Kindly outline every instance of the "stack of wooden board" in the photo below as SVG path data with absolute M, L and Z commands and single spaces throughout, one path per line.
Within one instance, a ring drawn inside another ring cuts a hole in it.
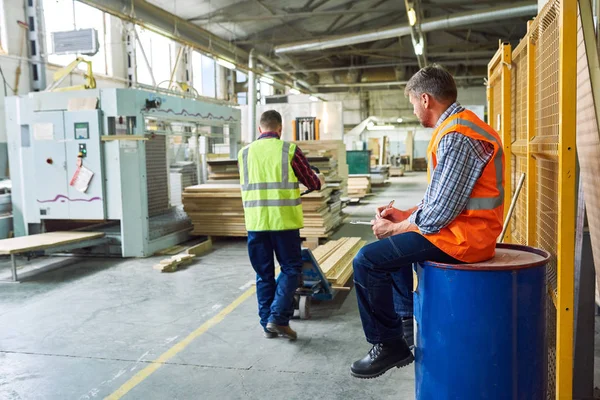
M 194 228 L 192 234 L 211 236 L 248 236 L 245 228 L 244 215 L 240 188 L 239 184 L 225 183 L 227 184 L 214 183 L 198 185 L 186 188 L 183 195 L 184 209 L 192 221 Z M 304 227 L 300 232 L 302 237 L 309 238 L 328 238 L 335 228 L 341 224 L 343 217 L 341 213 L 342 204 L 338 196 L 332 195 L 332 188 L 325 189 L 302 196 L 302 200 L 304 216 Z
M 350 175 L 348 181 L 348 196 L 351 198 L 360 198 L 364 197 L 371 192 L 371 180 L 370 175 Z
M 196 185 L 186 188 L 183 194 L 183 201 L 184 209 L 192 221 L 194 228 L 192 234 L 211 236 L 246 236 L 247 232 L 245 228 L 243 208 L 239 183 L 235 184 L 230 183 L 226 184 L 217 183 Z
M 302 196 L 302 200 L 304 219 L 304 227 L 300 232 L 302 237 L 307 238 L 328 238 L 335 228 L 336 228 L 342 223 L 342 216 L 341 212 L 342 204 L 339 198 L 331 202 L 332 188 L 324 188 L 326 189 Z
M 339 188 L 344 196 L 348 195 L 347 187 L 348 173 L 348 167 L 346 159 L 346 148 L 344 142 L 340 140 L 316 140 L 314 141 L 300 141 L 292 142 L 297 144 L 305 155 L 310 159 L 312 157 L 319 157 L 323 156 L 331 158 L 337 172 L 336 176 L 332 175 L 328 179 L 326 173 L 326 183 L 334 183 L 339 182 Z
M 325 244 L 318 247 L 312 251 L 313 255 L 330 283 L 340 286 L 344 286 L 349 280 L 353 272 L 352 261 L 360 249 L 364 246 L 366 242 L 356 237 L 344 237 L 338 240 L 330 241 Z
M 228 159 L 224 160 L 207 160 L 208 168 L 208 179 L 212 181 L 232 179 L 239 179 L 238 161 L 233 159 Z

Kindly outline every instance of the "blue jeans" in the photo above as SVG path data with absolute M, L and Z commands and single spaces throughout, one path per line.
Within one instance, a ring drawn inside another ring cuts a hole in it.
M 302 262 L 301 253 L 301 242 L 299 230 L 288 230 L 286 231 L 272 231 L 248 232 L 248 250 L 251 263 L 256 273 L 256 287 L 259 310 L 260 323 L 265 330 L 268 321 L 278 325 L 287 326 L 294 310 L 294 295 L 301 277 Z M 281 267 L 280 275 L 275 281 L 275 274 L 274 253 Z
M 413 277 L 412 266 L 409 268 L 402 268 L 396 273 L 392 274 L 392 284 L 394 289 L 393 293 L 394 301 L 394 307 L 398 315 L 403 318 L 413 317 Z
M 386 238 L 370 244 L 361 249 L 353 260 L 354 278 L 358 302 L 358 306 L 363 328 L 367 341 L 372 344 L 398 340 L 403 337 L 402 322 L 402 316 L 412 316 L 412 310 L 407 309 L 406 294 L 412 291 L 412 264 L 428 260 L 447 263 L 461 263 L 443 252 L 418 233 L 409 232 Z M 395 294 L 394 286 L 397 286 Z

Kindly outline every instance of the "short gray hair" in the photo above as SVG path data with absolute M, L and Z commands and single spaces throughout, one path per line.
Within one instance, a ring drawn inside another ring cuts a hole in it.
M 412 76 L 406 85 L 405 90 L 406 97 L 411 93 L 417 96 L 426 93 L 432 96 L 439 101 L 451 103 L 455 102 L 457 97 L 457 90 L 455 81 L 451 74 L 439 64 L 433 64 L 419 70 L 417 73 Z
M 264 112 L 261 116 L 259 125 L 264 129 L 275 130 L 279 128 L 282 124 L 282 118 L 280 113 L 275 110 L 269 110 Z

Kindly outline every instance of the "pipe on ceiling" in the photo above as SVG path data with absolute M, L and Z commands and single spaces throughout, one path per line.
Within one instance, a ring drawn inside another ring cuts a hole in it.
M 256 81 L 256 76 L 254 72 L 255 66 L 255 50 L 253 49 L 249 52 L 248 65 L 248 90 L 247 94 L 248 110 L 248 128 L 249 136 L 252 141 L 256 139 L 256 102 L 257 98 Z
M 380 82 L 370 82 L 348 83 L 335 83 L 323 84 L 315 85 L 315 88 L 341 88 L 364 87 L 376 87 L 399 86 L 405 86 L 407 83 L 407 81 L 384 81 Z M 472 79 L 482 79 L 487 78 L 487 75 L 474 75 L 472 76 L 460 76 L 454 77 L 455 82 L 456 81 Z
M 506 19 L 533 16 L 537 15 L 538 6 L 536 1 L 524 1 L 518 3 L 472 11 L 452 14 L 425 20 L 420 24 L 422 33 L 441 30 Z M 286 53 L 322 50 L 332 48 L 403 36 L 411 35 L 411 25 L 405 24 L 372 30 L 360 33 L 293 43 L 276 46 L 274 50 L 277 54 Z

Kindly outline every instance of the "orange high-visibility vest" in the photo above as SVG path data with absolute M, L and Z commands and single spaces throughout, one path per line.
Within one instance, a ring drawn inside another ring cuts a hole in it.
M 447 133 L 456 132 L 471 138 L 491 143 L 494 147 L 494 154 L 484 169 L 481 176 L 476 182 L 465 210 L 460 213 L 449 225 L 443 228 L 438 233 L 423 235 L 434 245 L 449 255 L 463 262 L 472 263 L 483 261 L 494 257 L 497 240 L 502 230 L 503 224 L 504 202 L 504 154 L 502 150 L 502 142 L 499 136 L 491 127 L 481 120 L 472 111 L 466 110 L 449 117 L 435 130 L 427 150 L 428 166 L 428 181 L 437 164 L 437 159 L 436 155 L 439 142 Z

